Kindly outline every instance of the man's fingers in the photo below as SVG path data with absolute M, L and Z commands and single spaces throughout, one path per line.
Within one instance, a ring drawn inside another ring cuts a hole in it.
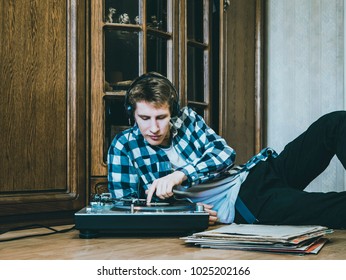
M 204 206 L 204 210 L 209 214 L 209 225 L 213 225 L 217 222 L 218 218 L 217 215 L 217 211 L 213 210 L 212 209 L 213 205 L 205 204 L 201 203 L 197 203 Z
M 204 210 L 212 216 L 217 216 L 217 211 L 209 209 L 206 209 Z
M 167 184 L 161 184 L 157 187 L 156 191 L 156 195 L 160 198 L 163 199 L 168 198 L 173 195 L 172 188 L 173 187 L 171 187 Z
M 161 199 L 165 199 L 171 197 L 173 194 L 172 189 L 173 188 L 168 186 L 170 185 L 160 183 L 157 181 L 155 182 L 154 180 L 154 182 L 149 188 L 146 192 L 147 196 L 147 204 L 149 205 L 154 194 L 155 192 L 158 198 L 159 197 Z
M 155 185 L 151 185 L 151 187 L 146 191 L 147 195 L 147 199 L 146 201 L 148 206 L 150 204 L 152 197 L 156 189 Z
M 203 205 L 203 206 L 206 211 L 208 208 L 208 210 L 213 208 L 213 205 L 201 203 L 200 202 L 196 204 Z
M 214 225 L 217 221 L 217 217 L 215 216 L 211 216 L 210 214 L 209 219 L 209 225 Z

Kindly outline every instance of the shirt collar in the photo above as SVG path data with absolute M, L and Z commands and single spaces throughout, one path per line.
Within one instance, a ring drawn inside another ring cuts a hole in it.
M 176 116 L 176 117 L 171 118 L 170 124 L 171 128 L 170 129 L 172 134 L 172 138 L 174 137 L 178 134 L 178 130 L 182 127 L 183 123 L 182 119 Z

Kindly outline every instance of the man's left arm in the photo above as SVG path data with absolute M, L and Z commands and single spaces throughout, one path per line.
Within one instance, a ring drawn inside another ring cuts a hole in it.
M 193 124 L 193 129 L 194 139 L 191 140 L 194 142 L 189 144 L 197 146 L 201 154 L 201 155 L 188 164 L 182 167 L 177 169 L 185 174 L 190 185 L 202 183 L 207 181 L 212 178 L 217 174 L 228 168 L 234 164 L 236 152 L 227 144 L 225 140 L 214 132 L 214 130 L 207 126 L 202 117 L 196 114 Z

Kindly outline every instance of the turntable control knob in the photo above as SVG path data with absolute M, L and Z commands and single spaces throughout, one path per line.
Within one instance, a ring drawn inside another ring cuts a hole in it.
M 200 204 L 196 204 L 196 208 L 195 212 L 204 212 L 204 206 Z

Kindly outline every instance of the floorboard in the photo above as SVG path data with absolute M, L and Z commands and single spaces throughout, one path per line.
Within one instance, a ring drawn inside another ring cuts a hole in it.
M 36 229 L 13 231 L 0 235 L 0 259 L 3 260 L 136 260 L 228 260 L 346 260 L 346 230 L 336 230 L 334 233 L 327 235 L 329 241 L 317 255 L 296 255 L 228 250 L 205 249 L 185 246 L 182 240 L 177 237 L 121 237 L 107 236 L 90 239 L 83 239 L 79 238 L 79 231 L 74 229 L 65 233 L 61 233 L 43 236 L 33 236 L 29 238 L 7 241 L 7 240 L 29 235 L 45 234 L 51 232 L 43 228 L 36 228 Z M 73 225 L 54 227 L 54 229 L 61 230 L 71 228 Z

